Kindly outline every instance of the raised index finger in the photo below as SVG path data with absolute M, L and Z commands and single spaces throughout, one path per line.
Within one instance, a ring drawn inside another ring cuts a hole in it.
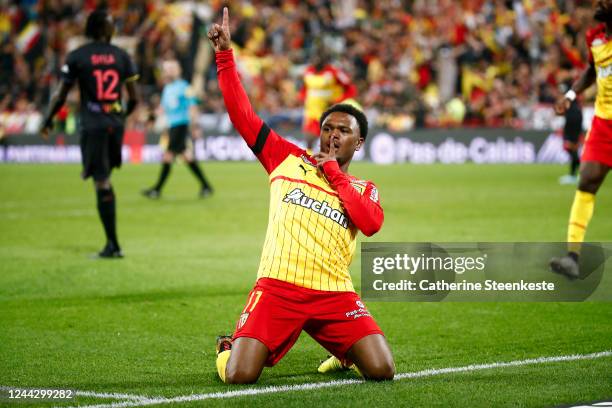
M 228 31 L 229 29 L 229 12 L 227 7 L 223 7 L 223 12 L 222 27 L 224 31 Z

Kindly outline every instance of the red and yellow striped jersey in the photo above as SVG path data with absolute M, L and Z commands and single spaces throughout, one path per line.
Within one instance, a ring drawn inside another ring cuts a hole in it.
M 303 150 L 280 136 L 272 130 L 254 113 L 238 77 L 231 50 L 216 53 L 219 82 L 231 120 L 269 174 L 270 188 L 270 205 L 268 226 L 257 278 L 273 278 L 306 288 L 325 291 L 354 291 L 349 271 L 349 267 L 355 250 L 357 230 L 361 230 L 365 235 L 372 235 L 380 229 L 383 221 L 383 213 L 377 190 L 373 183 L 357 179 L 342 172 L 336 161 L 328 162 L 323 166 L 323 174 L 317 171 L 316 162 Z
M 269 223 L 257 278 L 266 277 L 287 281 L 301 287 L 330 291 L 354 291 L 348 271 L 355 249 L 357 230 L 346 214 L 338 194 L 324 177 L 318 174 L 317 170 L 306 155 L 299 152 L 289 155 L 270 175 L 270 199 Z M 355 180 L 354 185 L 359 187 L 364 194 L 369 184 Z
M 603 119 L 612 120 L 612 41 L 607 37 L 606 32 L 605 24 L 602 23 L 595 28 L 588 31 L 586 36 L 589 53 L 589 62 L 594 63 L 596 71 L 597 93 L 595 104 L 595 115 Z

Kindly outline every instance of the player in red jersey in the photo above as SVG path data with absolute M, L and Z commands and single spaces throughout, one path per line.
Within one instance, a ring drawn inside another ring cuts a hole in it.
M 565 113 L 576 96 L 597 82 L 597 94 L 595 104 L 595 113 L 590 130 L 585 142 L 581 160 L 579 183 L 571 210 L 567 236 L 568 252 L 566 256 L 552 259 L 550 265 L 553 271 L 574 279 L 581 277 L 578 262 L 580 251 L 594 208 L 595 196 L 612 165 L 612 0 L 597 0 L 594 16 L 601 24 L 586 33 L 589 52 L 589 64 L 567 93 L 556 102 L 555 109 L 558 114 Z
M 219 83 L 229 115 L 235 127 L 269 174 L 270 188 L 270 206 L 269 223 L 258 273 L 258 279 L 239 318 L 233 338 L 221 338 L 217 345 L 217 368 L 220 378 L 227 383 L 252 383 L 258 379 L 264 366 L 274 366 L 293 345 L 303 330 L 333 354 L 338 362 L 337 367 L 354 365 L 367 380 L 391 380 L 395 372 L 394 362 L 384 335 L 353 288 L 348 268 L 355 250 L 357 231 L 371 236 L 382 227 L 383 213 L 376 187 L 370 182 L 346 174 L 354 153 L 361 147 L 367 134 L 367 120 L 361 111 L 350 105 L 335 105 L 323 114 L 321 120 L 321 152 L 313 156 L 281 137 L 255 114 L 237 74 L 230 39 L 228 10 L 224 7 L 222 27 L 215 23 L 207 35 L 215 50 Z

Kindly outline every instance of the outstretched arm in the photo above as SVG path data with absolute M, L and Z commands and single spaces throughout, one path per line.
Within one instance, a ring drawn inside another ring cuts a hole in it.
M 229 116 L 236 129 L 270 174 L 290 153 L 301 152 L 299 148 L 281 137 L 277 133 L 270 129 L 254 111 L 238 76 L 231 46 L 228 10 L 224 8 L 222 25 L 214 24 L 208 33 L 208 37 L 215 50 L 219 84 Z
M 578 78 L 573 84 L 570 91 L 558 99 L 555 104 L 555 112 L 560 115 L 565 113 L 565 112 L 569 107 L 572 101 L 580 94 L 590 87 L 596 81 L 596 72 L 594 62 L 590 60 L 588 67 L 582 71 L 581 75 Z
M 222 25 L 214 24 L 208 33 L 208 37 L 212 44 L 216 54 L 217 70 L 219 83 L 229 115 L 236 129 L 245 140 L 249 147 L 253 148 L 257 140 L 257 135 L 263 124 L 263 122 L 254 112 L 247 95 L 239 79 L 231 47 L 231 39 L 229 25 L 229 13 L 227 7 L 224 7 Z
M 590 87 L 594 83 L 596 79 L 596 72 L 594 62 L 590 62 L 589 66 L 582 72 L 580 76 L 572 86 L 572 91 L 573 89 L 576 94 L 580 94 Z

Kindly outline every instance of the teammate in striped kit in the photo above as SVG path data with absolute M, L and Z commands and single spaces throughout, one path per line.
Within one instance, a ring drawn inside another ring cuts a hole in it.
M 593 215 L 596 194 L 612 166 L 612 40 L 612 0 L 597 0 L 594 16 L 601 23 L 586 33 L 586 37 L 589 54 L 589 64 L 567 93 L 556 102 L 555 109 L 558 114 L 565 113 L 577 96 L 596 82 L 597 94 L 595 104 L 595 112 L 590 130 L 585 141 L 581 159 L 579 181 L 570 213 L 567 234 L 568 251 L 566 256 L 552 258 L 549 265 L 553 271 L 573 279 L 580 278 L 579 257 L 588 226 Z
M 215 50 L 219 83 L 231 121 L 269 174 L 270 188 L 269 222 L 256 284 L 238 321 L 233 339 L 221 338 L 218 343 L 217 369 L 222 381 L 229 383 L 251 383 L 257 380 L 264 366 L 274 366 L 293 345 L 303 330 L 333 354 L 336 367 L 354 365 L 367 380 L 392 380 L 395 370 L 393 359 L 384 335 L 354 290 L 348 268 L 354 253 L 358 230 L 370 237 L 382 227 L 383 213 L 376 187 L 371 183 L 346 174 L 354 153 L 361 148 L 367 133 L 367 121 L 362 112 L 350 105 L 334 105 L 321 116 L 321 151 L 314 156 L 284 139 L 266 125 L 254 112 L 238 76 L 230 42 L 228 10 L 224 8 L 223 26 L 213 25 L 208 35 Z
M 320 132 L 320 127 L 319 120 L 322 113 L 335 103 L 350 103 L 357 106 L 353 98 L 356 96 L 357 90 L 347 74 L 339 68 L 329 63 L 329 57 L 323 46 L 319 46 L 313 58 L 313 62 L 305 71 L 303 80 L 304 82 L 303 87 L 300 92 L 300 96 L 304 101 L 304 106 L 303 131 L 308 149 L 312 151 L 315 141 L 319 138 Z

